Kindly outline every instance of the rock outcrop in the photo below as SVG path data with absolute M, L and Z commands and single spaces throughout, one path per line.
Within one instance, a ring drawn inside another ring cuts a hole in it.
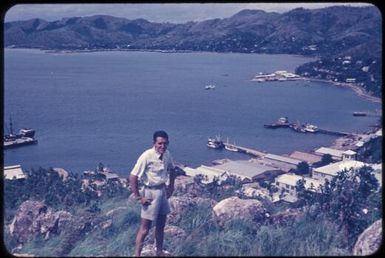
M 173 225 L 166 225 L 164 231 L 165 238 L 167 238 L 169 243 L 174 243 L 179 240 L 186 238 L 187 236 L 186 232 L 181 228 Z M 155 243 L 155 227 L 152 227 L 147 237 L 146 242 L 153 244 Z
M 382 242 L 382 219 L 375 221 L 371 226 L 370 226 L 359 236 L 357 241 L 353 249 L 353 255 L 356 256 L 367 256 L 372 254 L 379 250 L 380 246 Z
M 214 200 L 209 198 L 195 197 L 196 198 L 185 196 L 172 196 L 174 197 L 170 197 L 169 201 L 171 210 L 171 212 L 168 217 L 168 221 L 171 223 L 177 223 L 184 211 L 189 208 L 193 208 L 199 205 L 205 205 L 209 207 L 213 207 L 218 203 Z
M 222 226 L 228 221 L 235 219 L 239 219 L 248 221 L 261 223 L 265 220 L 266 216 L 266 210 L 261 202 L 255 199 L 241 199 L 237 197 L 231 197 L 221 201 L 214 206 L 213 211 L 217 224 Z
M 50 238 L 49 237 L 50 233 L 59 233 L 65 225 L 72 222 L 73 218 L 70 212 L 64 211 L 58 211 L 54 212 L 53 209 L 47 206 L 41 201 L 32 201 L 28 200 L 21 204 L 17 211 L 13 220 L 9 227 L 9 232 L 18 242 L 23 243 L 27 241 L 34 235 L 37 233 L 44 234 L 46 239 Z
M 290 208 L 275 214 L 271 216 L 269 215 L 267 220 L 266 221 L 267 223 L 282 226 L 288 226 L 292 224 L 295 220 L 301 213 L 301 211 L 297 209 L 294 209 Z

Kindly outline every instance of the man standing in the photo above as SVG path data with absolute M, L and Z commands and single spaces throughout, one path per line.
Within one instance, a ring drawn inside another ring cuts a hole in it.
M 129 179 L 131 188 L 135 197 L 141 203 L 141 220 L 139 229 L 136 237 L 135 252 L 135 256 L 140 256 L 144 240 L 150 230 L 152 222 L 155 221 L 156 225 L 155 231 L 156 251 L 156 256 L 164 256 L 163 249 L 163 243 L 164 231 L 167 215 L 170 211 L 168 199 L 172 194 L 174 190 L 174 181 L 175 179 L 174 166 L 171 154 L 167 149 L 169 143 L 167 133 L 163 131 L 156 131 L 153 136 L 153 148 L 146 150 L 138 159 L 130 175 Z M 142 180 L 144 187 L 140 194 L 138 187 L 138 179 Z

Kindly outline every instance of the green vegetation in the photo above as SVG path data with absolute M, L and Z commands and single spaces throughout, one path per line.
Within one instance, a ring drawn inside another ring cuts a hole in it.
M 325 166 L 333 162 L 332 156 L 329 154 L 324 154 L 322 157 L 321 161 L 313 163 L 312 167 L 320 167 Z
M 381 190 L 369 167 L 365 167 L 360 170 L 349 173 L 341 173 L 331 182 L 327 182 L 322 189 L 322 194 L 309 193 L 297 185 L 300 201 L 293 205 L 286 203 L 276 204 L 264 202 L 267 211 L 273 216 L 289 207 L 297 209 L 298 215 L 282 223 L 273 223 L 268 219 L 262 222 L 252 223 L 240 220 L 231 220 L 220 227 L 216 222 L 209 204 L 201 204 L 185 208 L 172 225 L 177 226 L 185 231 L 187 237 L 177 239 L 165 234 L 165 248 L 176 256 L 319 256 L 350 255 L 352 247 L 362 231 L 376 220 L 382 217 L 382 201 Z M 51 234 L 48 239 L 44 239 L 44 235 L 37 233 L 31 241 L 25 243 L 18 253 L 29 253 L 40 256 L 131 256 L 134 251 L 134 244 L 140 218 L 140 204 L 128 202 L 129 191 L 115 189 L 111 186 L 105 187 L 102 197 L 96 198 L 92 196 L 81 198 L 82 191 L 68 185 L 77 185 L 79 180 L 71 176 L 69 181 L 64 182 L 51 170 L 40 169 L 23 182 L 5 180 L 5 206 L 14 211 L 22 201 L 30 198 L 48 200 L 56 198 L 52 208 L 73 210 L 76 217 L 76 224 L 66 227 L 58 234 Z M 207 197 L 221 199 L 235 194 L 237 181 L 231 185 L 223 186 L 214 184 L 207 186 L 197 183 L 197 191 Z M 18 245 L 8 231 L 4 230 L 4 242 L 10 251 Z M 48 190 L 48 185 L 54 186 L 64 196 L 60 196 L 53 190 Z M 69 203 L 69 196 L 75 199 Z M 33 187 L 32 182 L 40 187 Z M 8 199 L 14 200 L 13 205 Z M 9 196 L 12 192 L 16 196 Z M 7 209 L 6 214 L 11 217 Z M 37 178 L 41 179 L 38 185 Z M 9 218 L 4 220 L 9 222 Z
M 310 170 L 309 164 L 307 162 L 304 161 L 300 162 L 297 166 L 297 167 L 295 171 L 294 170 L 295 174 L 300 175 L 305 175 L 309 174 Z
M 358 160 L 369 163 L 381 163 L 382 161 L 382 148 L 383 136 L 372 139 L 366 143 L 364 145 L 359 151 L 358 154 Z

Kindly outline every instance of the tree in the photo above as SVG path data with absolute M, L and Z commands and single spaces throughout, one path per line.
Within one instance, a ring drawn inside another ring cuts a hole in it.
M 321 166 L 324 166 L 329 164 L 333 162 L 332 156 L 329 154 L 324 154 L 321 159 Z
M 375 219 L 377 218 L 370 217 L 365 210 L 377 208 L 375 207 L 369 207 L 370 202 L 369 201 L 371 195 L 376 193 L 378 188 L 378 183 L 372 172 L 373 170 L 369 167 L 365 166 L 357 170 L 342 171 L 332 180 L 331 185 L 332 195 L 330 199 L 330 203 L 329 216 L 335 220 L 340 225 L 340 229 L 344 230 L 350 245 L 353 245 L 358 235 L 372 222 L 368 219 Z
M 310 168 L 307 162 L 304 161 L 300 162 L 297 166 L 296 171 L 295 169 L 295 174 L 300 175 L 304 175 L 309 174 Z

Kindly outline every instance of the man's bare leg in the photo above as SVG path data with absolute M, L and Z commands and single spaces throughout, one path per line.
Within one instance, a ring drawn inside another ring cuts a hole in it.
M 167 216 L 167 215 L 159 215 L 156 222 L 155 234 L 156 244 L 156 255 L 159 256 L 164 256 L 163 249 L 164 227 L 165 229 L 165 227 Z
M 151 227 L 152 221 L 150 220 L 145 219 L 141 218 L 140 226 L 136 237 L 135 252 L 135 256 L 138 257 L 142 254 L 141 253 L 143 245 L 144 240 L 148 233 Z

